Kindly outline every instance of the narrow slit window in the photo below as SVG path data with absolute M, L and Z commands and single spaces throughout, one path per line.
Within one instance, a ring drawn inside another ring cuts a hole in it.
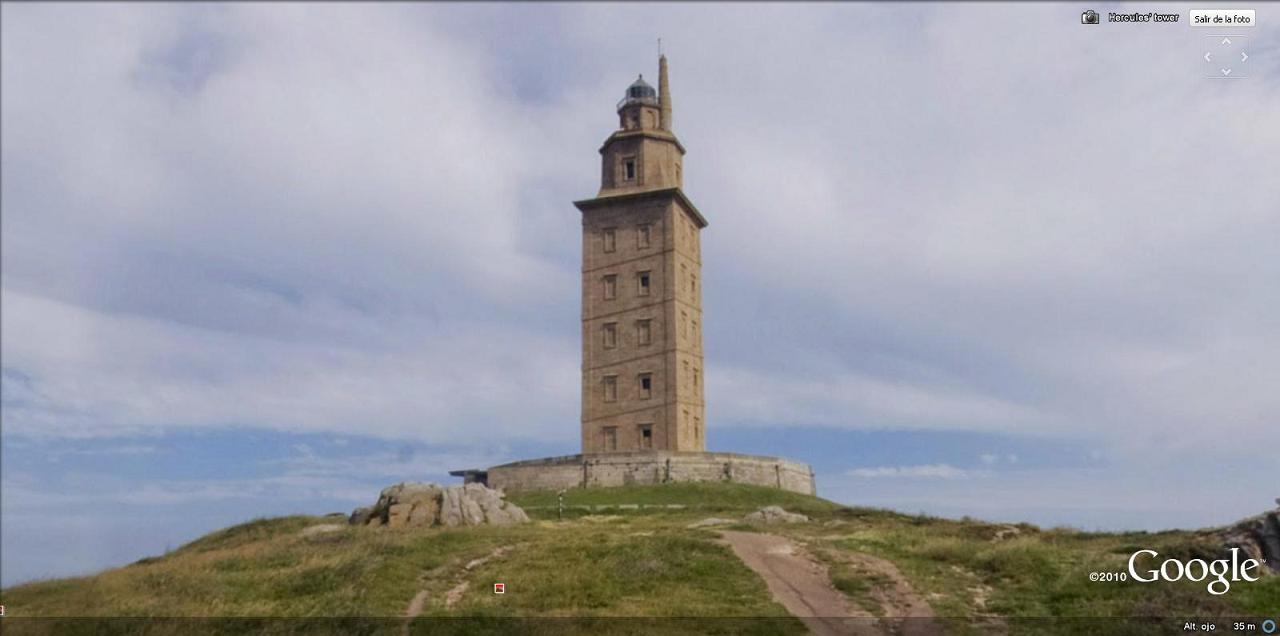
M 617 375 L 609 375 L 603 377 L 603 398 L 605 402 L 615 402 L 617 399 Z
M 636 321 L 636 339 L 638 345 L 649 345 L 652 341 L 652 333 L 651 320 L 646 319 Z
M 636 178 L 636 162 L 634 158 L 625 159 L 623 163 L 623 176 L 625 181 L 634 181 Z
M 603 293 L 604 299 L 609 300 L 616 298 L 617 290 L 617 275 L 607 275 L 603 277 Z
M 616 228 L 607 228 L 603 230 L 603 252 L 608 253 L 614 252 L 616 248 Z
M 652 373 L 639 374 L 639 393 L 640 399 L 650 399 L 652 396 L 653 387 L 652 386 Z
M 617 323 L 605 323 L 603 326 L 603 348 L 610 349 L 617 347 Z

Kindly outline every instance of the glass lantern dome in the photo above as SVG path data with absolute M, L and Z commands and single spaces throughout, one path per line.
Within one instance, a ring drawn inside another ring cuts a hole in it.
M 629 104 L 641 104 L 658 105 L 658 97 L 656 89 L 643 80 L 643 76 L 641 74 L 638 79 L 627 88 L 625 96 L 618 104 L 618 110 Z

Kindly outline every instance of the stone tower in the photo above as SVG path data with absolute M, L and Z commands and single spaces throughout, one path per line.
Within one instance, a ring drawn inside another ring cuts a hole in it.
M 617 109 L 620 124 L 599 149 L 602 159 L 601 186 L 595 198 L 574 202 L 582 213 L 583 235 L 582 326 L 583 346 L 581 428 L 583 455 L 644 451 L 705 451 L 705 427 L 699 234 L 708 223 L 681 190 L 684 148 L 671 131 L 671 101 L 666 56 L 659 57 L 659 93 L 641 77 L 629 86 Z

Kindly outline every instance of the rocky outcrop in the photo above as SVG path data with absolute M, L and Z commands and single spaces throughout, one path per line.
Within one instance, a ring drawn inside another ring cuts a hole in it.
M 1280 573 L 1280 508 L 1239 522 L 1223 530 L 1221 536 L 1227 548 L 1240 548 L 1245 557 L 1255 559 L 1264 563 L 1267 568 L 1274 573 Z
M 373 506 L 354 509 L 348 521 L 353 525 L 383 526 L 391 528 L 441 526 L 506 525 L 528 522 L 529 518 L 521 508 L 504 500 L 501 492 L 476 483 L 446 487 L 431 483 L 401 483 L 384 489 Z
M 802 514 L 788 512 L 778 506 L 768 506 L 746 515 L 743 520 L 748 523 L 764 524 L 785 523 L 802 523 L 809 522 L 810 518 Z

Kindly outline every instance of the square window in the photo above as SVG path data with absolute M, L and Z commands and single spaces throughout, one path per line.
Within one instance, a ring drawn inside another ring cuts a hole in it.
M 603 291 L 604 299 L 609 300 L 616 298 L 617 290 L 617 275 L 607 275 L 603 277 Z
M 638 295 L 645 296 L 649 295 L 651 275 L 651 271 L 642 271 L 637 274 L 637 285 L 638 289 L 637 291 Z
M 636 321 L 637 338 L 637 345 L 649 345 L 652 341 L 652 337 L 651 320 L 646 319 Z
M 603 243 L 603 252 L 610 253 L 615 251 L 616 247 L 616 228 L 605 228 L 602 233 Z
M 638 226 L 637 231 L 637 248 L 648 248 L 651 244 L 651 225 L 647 224 Z
M 650 373 L 639 374 L 639 393 L 640 399 L 650 399 L 652 396 L 652 374 Z
M 615 402 L 617 399 L 617 375 L 608 375 L 603 377 L 603 398 L 605 402 Z
M 610 349 L 617 347 L 617 323 L 605 323 L 603 326 L 603 348 Z

